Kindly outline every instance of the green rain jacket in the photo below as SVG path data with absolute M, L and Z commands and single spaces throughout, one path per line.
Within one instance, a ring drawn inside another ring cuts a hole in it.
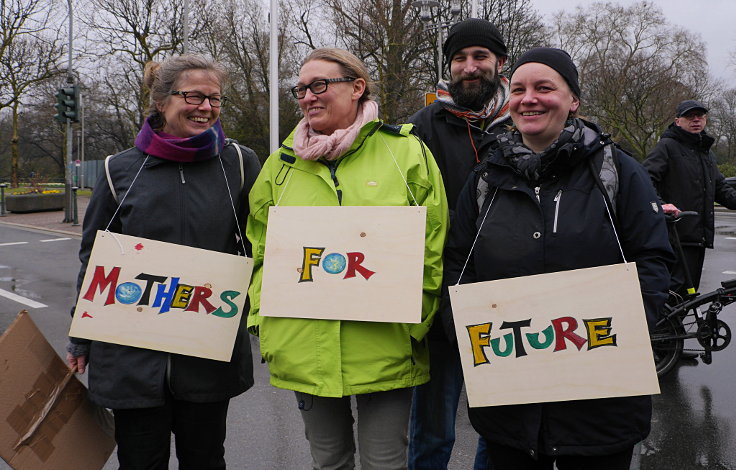
M 351 149 L 336 161 L 304 161 L 292 151 L 293 133 L 285 140 L 280 149 L 268 158 L 251 191 L 247 235 L 253 246 L 254 271 L 249 292 L 251 308 L 248 320 L 248 331 L 260 337 L 261 356 L 268 362 L 271 384 L 277 387 L 325 397 L 338 397 L 417 386 L 429 380 L 428 350 L 425 338 L 438 307 L 442 276 L 442 253 L 449 223 L 446 198 L 440 172 L 430 151 L 410 131 L 413 125 L 391 126 L 375 120 L 363 126 Z M 278 204 L 284 206 L 415 206 L 414 198 L 427 209 L 422 308 L 422 323 L 412 324 L 264 317 L 259 315 L 263 260 L 269 207 Z

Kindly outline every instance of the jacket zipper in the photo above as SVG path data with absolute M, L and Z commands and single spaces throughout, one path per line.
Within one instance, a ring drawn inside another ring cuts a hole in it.
M 333 181 L 334 186 L 335 186 L 338 199 L 338 202 L 341 207 L 342 203 L 342 192 L 339 188 L 339 182 L 337 176 L 336 177 L 337 162 L 329 161 L 325 163 L 329 170 L 330 170 L 330 174 Z
M 555 205 L 555 211 L 553 227 L 553 233 L 557 232 L 558 221 L 559 211 L 559 207 L 562 193 L 562 189 L 560 189 L 556 195 L 554 199 Z
M 537 199 L 538 203 L 541 202 L 540 197 L 540 186 L 536 186 L 534 189 L 535 195 Z
M 185 184 L 186 182 L 184 177 L 183 166 L 180 162 L 179 167 L 179 171 L 182 184 Z

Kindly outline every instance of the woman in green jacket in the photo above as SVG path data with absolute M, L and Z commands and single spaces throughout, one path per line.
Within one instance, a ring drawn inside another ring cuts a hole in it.
M 442 267 L 441 255 L 448 226 L 446 199 L 440 173 L 430 152 L 410 131 L 412 125 L 390 126 L 378 120 L 378 106 L 370 97 L 370 81 L 365 65 L 351 53 L 340 49 L 317 49 L 302 62 L 298 84 L 291 90 L 305 116 L 278 151 L 268 158 L 251 192 L 247 235 L 253 246 L 255 266 L 250 292 L 251 309 L 248 321 L 249 330 L 260 337 L 262 357 L 268 362 L 271 385 L 295 391 L 309 441 L 315 469 L 353 469 L 355 449 L 350 396 L 356 395 L 358 413 L 358 440 L 362 469 L 406 469 L 407 431 L 412 387 L 429 381 L 428 358 L 425 337 L 439 303 Z M 423 278 L 422 321 L 417 324 L 265 317 L 260 315 L 261 281 L 269 206 L 427 206 Z

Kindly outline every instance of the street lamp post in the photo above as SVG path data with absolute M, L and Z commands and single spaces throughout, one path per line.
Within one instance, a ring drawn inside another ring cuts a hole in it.
M 72 185 L 72 160 L 73 146 L 72 123 L 72 119 L 66 117 L 66 147 L 67 151 L 65 193 L 66 204 L 65 205 L 65 214 L 64 223 L 71 223 L 73 218 L 72 213 L 73 204 Z M 74 76 L 72 67 L 73 47 L 73 17 L 72 0 L 67 0 L 68 6 L 69 26 L 68 49 L 67 83 L 74 84 Z
M 443 28 L 448 27 L 454 23 L 461 12 L 459 0 L 452 0 L 451 5 L 451 20 L 447 22 L 432 22 L 433 17 L 432 8 L 438 8 L 437 18 L 439 21 L 439 10 L 440 2 L 436 0 L 416 0 L 412 2 L 412 6 L 419 10 L 419 15 L 427 30 L 432 30 L 436 29 L 437 33 L 437 81 L 442 81 L 443 57 L 442 51 L 443 35 Z

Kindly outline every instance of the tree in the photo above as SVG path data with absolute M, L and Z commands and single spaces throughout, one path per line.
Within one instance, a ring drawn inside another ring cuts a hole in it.
M 716 139 L 715 150 L 720 162 L 736 163 L 736 88 L 732 88 L 721 93 L 718 99 L 711 101 L 711 105 L 708 115 L 708 132 Z
M 709 87 L 707 65 L 702 51 L 706 48 L 700 39 L 684 29 L 668 24 L 661 10 L 649 2 L 644 1 L 627 7 L 611 3 L 599 3 L 577 8 L 574 14 L 557 13 L 554 22 L 553 35 L 557 45 L 571 54 L 579 69 L 584 111 L 638 158 L 643 159 L 672 119 L 677 103 L 684 99 L 702 98 Z
M 11 152 L 10 165 L 11 187 L 18 187 L 19 155 L 19 116 L 24 97 L 33 86 L 56 76 L 59 72 L 56 65 L 63 54 L 58 28 L 52 28 L 51 19 L 54 12 L 54 3 L 42 3 L 36 0 L 0 0 L 2 9 L 0 40 L 0 110 L 7 107 L 11 108 Z

